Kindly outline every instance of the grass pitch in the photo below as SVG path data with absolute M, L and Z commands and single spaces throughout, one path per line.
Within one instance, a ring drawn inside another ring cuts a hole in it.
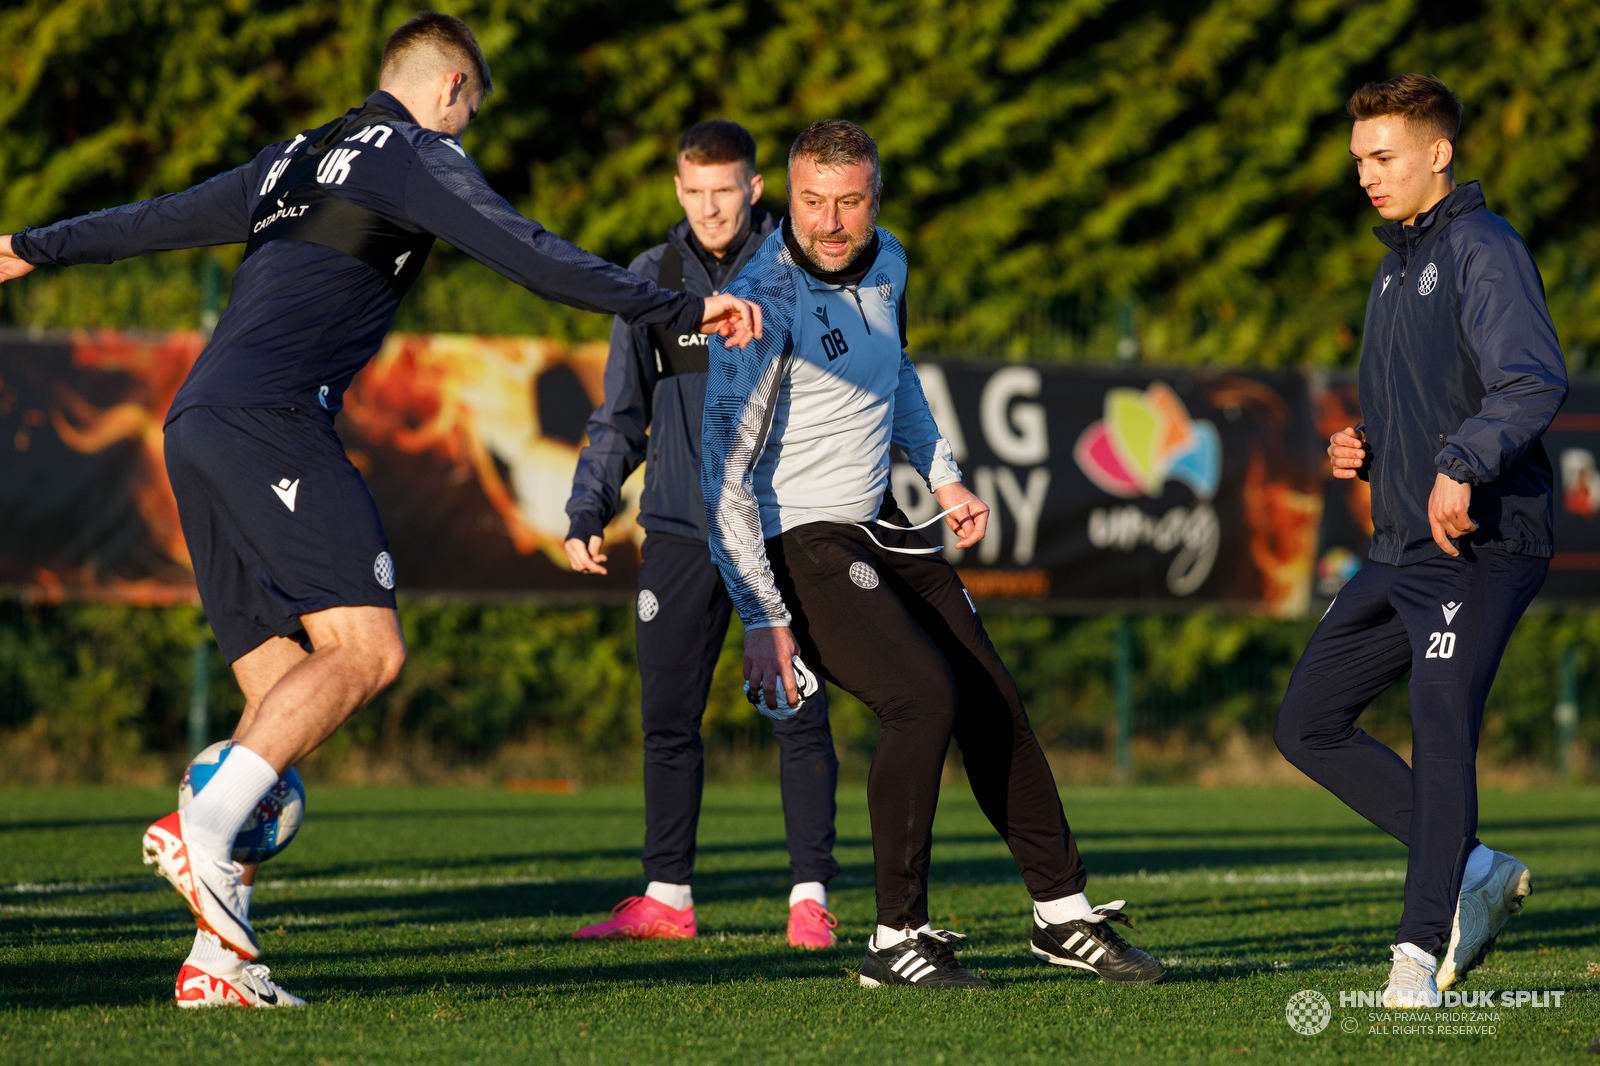
M 194 928 L 175 895 L 138 863 L 141 828 L 172 807 L 170 790 L 0 789 L 0 1063 L 102 1063 L 836 1062 L 873 1063 L 1236 1061 L 1515 1063 L 1578 1061 L 1600 1024 L 1600 791 L 1576 790 L 1484 795 L 1482 837 L 1532 866 L 1536 893 L 1467 990 L 1565 990 L 1560 1008 L 1492 1007 L 1489 1019 L 1432 1020 L 1434 1031 L 1403 1032 L 1407 1017 L 1340 1005 L 1339 992 L 1380 989 L 1387 976 L 1387 944 L 1400 914 L 1405 852 L 1320 791 L 1067 790 L 1064 801 L 1090 867 L 1092 900 L 1129 899 L 1134 941 L 1163 958 L 1172 976 L 1164 987 L 1120 988 L 1036 963 L 1027 952 L 1028 900 L 1009 857 L 962 785 L 947 787 L 936 825 L 932 897 L 935 922 L 971 935 L 965 962 L 1000 986 L 991 994 L 860 988 L 854 980 L 872 918 L 868 824 L 860 788 L 841 790 L 838 856 L 844 870 L 830 894 L 843 942 L 836 950 L 804 954 L 785 945 L 787 871 L 777 790 L 709 788 L 700 833 L 696 940 L 666 943 L 574 943 L 569 933 L 642 888 L 638 861 L 643 819 L 638 789 L 594 790 L 575 797 L 508 795 L 486 790 L 312 788 L 300 839 L 264 870 L 252 912 L 275 978 L 312 1004 L 302 1011 L 176 1010 L 170 990 Z M 1332 1001 L 1332 1024 L 1314 1037 L 1297 1034 L 1285 1021 L 1286 1000 L 1308 988 Z M 1442 1033 L 1443 1025 L 1491 1026 L 1493 1033 Z

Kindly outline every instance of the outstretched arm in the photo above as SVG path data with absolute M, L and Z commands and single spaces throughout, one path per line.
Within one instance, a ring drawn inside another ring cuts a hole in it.
M 90 263 L 105 264 L 151 252 L 245 242 L 249 236 L 249 190 L 254 161 L 184 191 L 92 213 L 44 227 L 27 227 L 7 240 L 8 257 L 0 258 L 0 281 L 20 276 L 13 258 L 31 266 L 47 263 L 74 265 Z M 262 155 L 275 151 L 272 145 Z
M 22 277 L 33 270 L 34 266 L 15 254 L 12 248 L 12 236 L 0 237 L 0 283 Z
M 726 294 L 708 299 L 659 287 L 560 238 L 524 216 L 490 187 L 475 164 L 448 138 L 426 139 L 416 145 L 417 161 L 408 178 L 405 196 L 406 215 L 416 224 L 536 294 L 580 309 L 615 314 L 635 324 L 663 324 L 682 333 L 696 331 L 720 334 L 741 347 L 759 334 L 759 312 L 748 302 Z

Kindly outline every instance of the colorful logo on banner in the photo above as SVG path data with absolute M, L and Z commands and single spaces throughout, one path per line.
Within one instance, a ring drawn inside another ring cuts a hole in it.
M 1221 441 L 1215 426 L 1208 421 L 1192 419 L 1178 394 L 1159 380 L 1143 391 L 1126 387 L 1110 388 L 1104 396 L 1104 417 L 1089 426 L 1079 438 L 1073 452 L 1078 465 L 1093 483 L 1108 493 L 1121 498 L 1159 497 L 1170 479 L 1188 485 L 1200 500 L 1209 500 L 1216 495 L 1221 473 Z

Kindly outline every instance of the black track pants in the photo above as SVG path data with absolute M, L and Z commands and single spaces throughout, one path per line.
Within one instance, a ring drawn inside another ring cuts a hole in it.
M 793 616 L 793 628 L 806 662 L 872 708 L 883 726 L 870 771 L 868 793 L 875 863 L 878 924 L 916 928 L 928 921 L 927 883 L 933 823 L 943 766 L 952 735 L 960 746 L 971 786 L 983 812 L 1006 841 L 1034 900 L 1050 900 L 1082 891 L 1087 875 L 1065 818 L 1050 768 L 1032 731 L 1014 682 L 986 635 L 982 622 L 953 568 L 939 556 L 896 554 L 874 545 L 858 526 L 813 522 L 766 542 L 769 559 L 779 588 Z M 927 547 L 919 535 L 882 533 L 878 539 L 898 547 Z M 902 527 L 911 523 L 891 502 L 882 517 Z
M 1289 761 L 1409 849 L 1404 910 L 1396 941 L 1435 951 L 1450 934 L 1466 859 L 1477 843 L 1476 751 L 1484 705 L 1510 634 L 1543 582 L 1549 563 L 1544 559 L 1467 546 L 1459 559 L 1439 557 L 1402 567 L 1369 562 L 1344 586 L 1316 629 L 1293 674 L 1274 729 L 1277 746 Z M 1408 671 L 1413 748 L 1411 766 L 1354 724 L 1368 703 Z
M 674 884 L 691 884 L 704 779 L 704 759 L 700 728 L 709 689 L 731 614 L 731 603 L 704 541 L 653 532 L 647 535 L 642 550 L 636 632 L 642 687 L 641 708 L 645 755 L 646 836 L 643 857 L 644 874 L 650 880 Z M 790 721 L 771 723 L 780 751 L 780 780 L 793 883 L 830 880 L 839 870 L 834 858 L 837 763 L 829 724 L 825 692 L 817 694 Z

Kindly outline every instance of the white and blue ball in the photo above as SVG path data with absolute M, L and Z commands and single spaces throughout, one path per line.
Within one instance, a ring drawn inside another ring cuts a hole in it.
M 248 864 L 260 863 L 277 855 L 292 841 L 300 826 L 305 811 L 305 791 L 298 772 L 291 766 L 252 811 L 235 839 L 231 857 L 238 862 Z M 206 786 L 226 759 L 236 741 L 228 740 L 212 744 L 196 756 L 184 773 L 179 790 L 179 808 L 184 807 Z

